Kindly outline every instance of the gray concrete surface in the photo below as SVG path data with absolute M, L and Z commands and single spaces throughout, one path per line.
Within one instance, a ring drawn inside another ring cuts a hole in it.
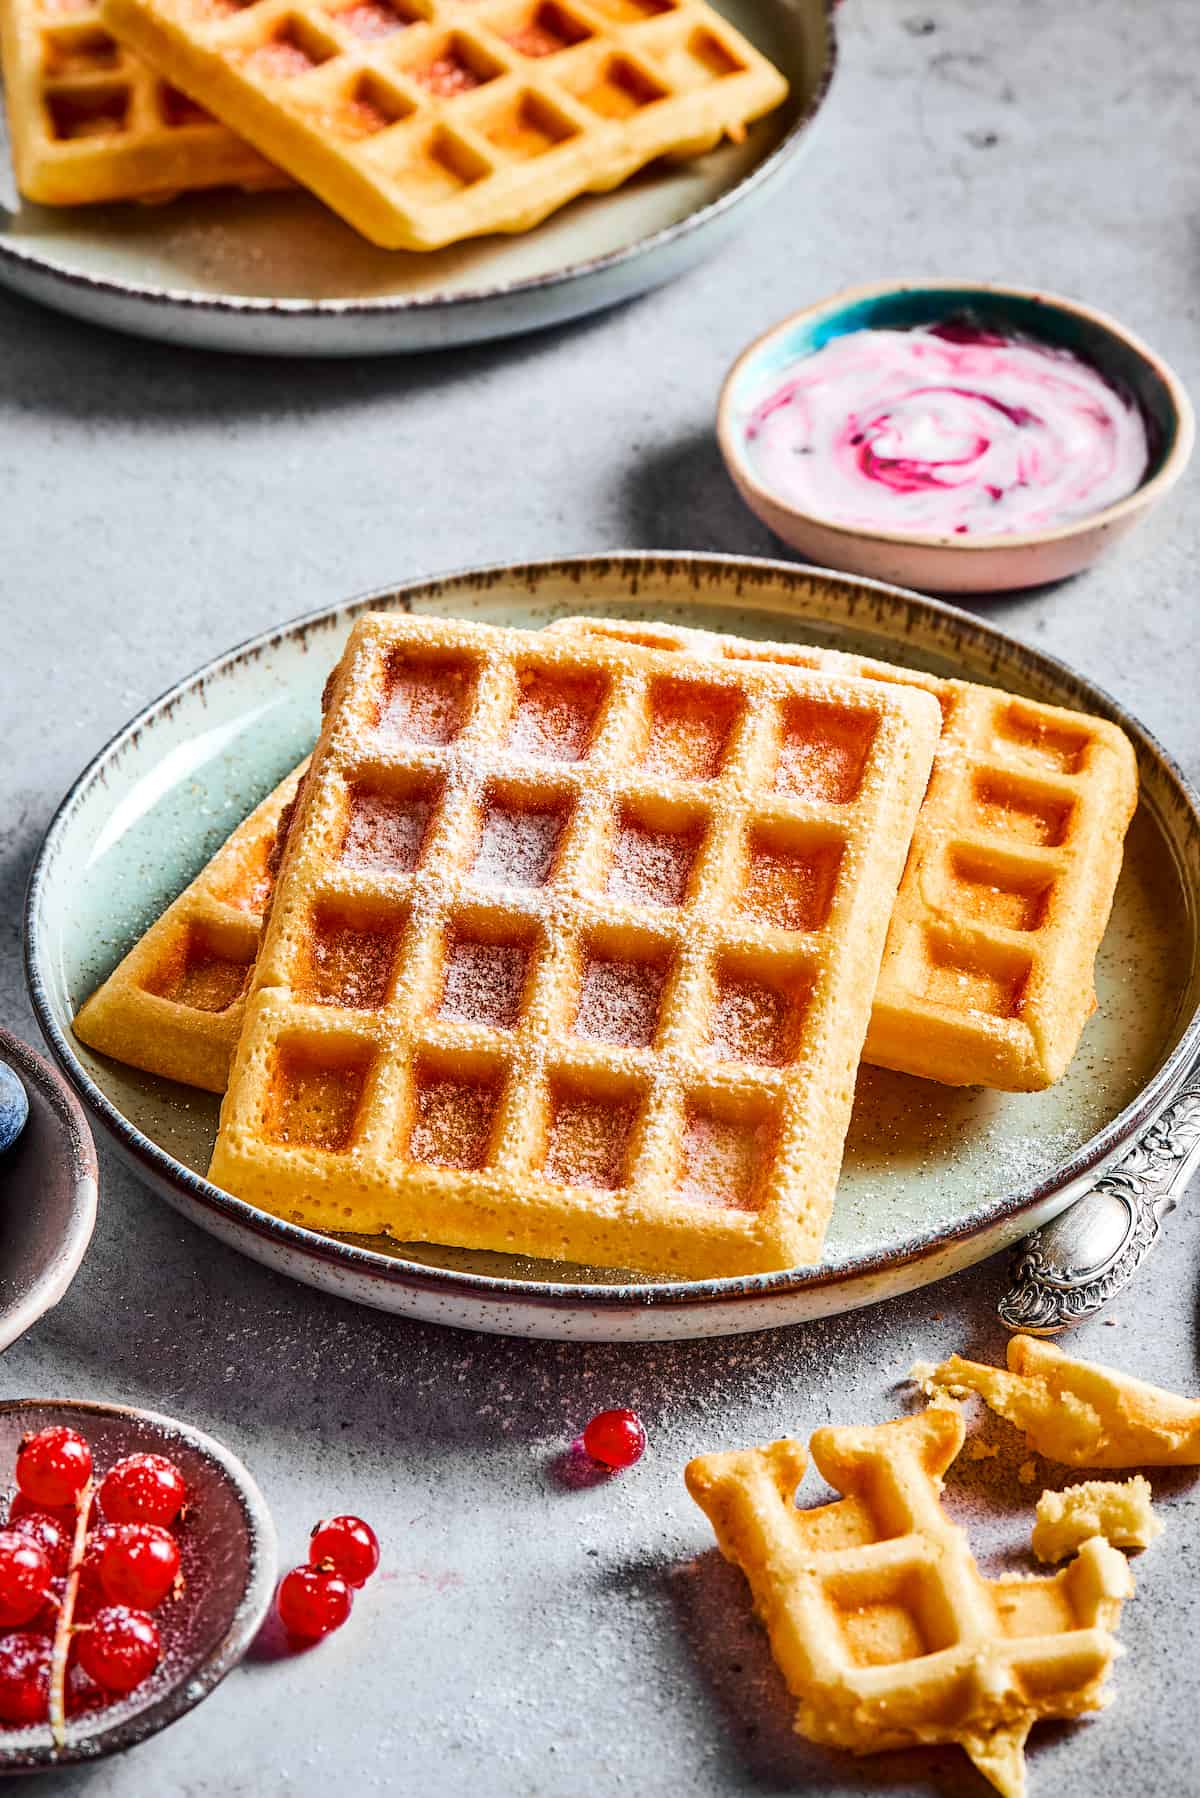
M 0 1016 L 33 1036 L 19 968 L 19 903 L 30 860 L 55 803 L 82 763 L 135 708 L 216 650 L 281 618 L 370 585 L 472 561 L 623 545 L 773 552 L 723 479 L 709 430 L 716 382 L 737 347 L 780 314 L 844 282 L 901 273 L 972 274 L 1061 288 L 1113 310 L 1146 335 L 1200 391 L 1196 231 L 1200 13 L 1192 0 L 851 0 L 842 13 L 843 69 L 820 145 L 734 251 L 675 287 L 574 330 L 418 363 L 315 365 L 223 361 L 119 339 L 0 297 L 0 560 L 4 633 L 0 665 Z M 918 1351 L 1000 1349 L 991 1309 L 1004 1274 L 996 1263 L 874 1312 L 769 1336 L 679 1348 L 581 1348 L 458 1336 L 391 1321 L 287 1284 L 186 1226 L 107 1158 L 96 1242 L 71 1294 L 0 1363 L 4 1394 L 80 1394 L 150 1404 L 202 1423 L 247 1457 L 275 1510 L 285 1555 L 300 1556 L 312 1519 L 339 1507 L 364 1512 L 385 1536 L 385 1571 L 339 1639 L 293 1661 L 251 1660 L 192 1716 L 123 1760 L 41 1779 L 40 1793 L 269 1796 L 275 1794 L 884 1793 L 982 1798 L 985 1788 L 955 1752 L 895 1754 L 859 1766 L 790 1738 L 783 1699 L 735 1578 L 713 1563 L 705 1524 L 681 1491 L 680 1468 L 691 1453 L 820 1423 L 894 1414 L 894 1382 Z M 1182 1473 L 1160 1479 L 1168 1533 L 1139 1566 L 1112 1712 L 1090 1724 L 1037 1731 L 1030 1776 L 1034 1794 L 1196 1793 L 1200 1535 L 1195 1483 Z M 1167 512 L 1111 563 L 1062 590 L 991 605 L 991 614 L 1110 685 L 1198 775 L 1195 578 L 1200 551 L 1195 475 Z M 1133 1293 L 1075 1341 L 1177 1388 L 1200 1392 L 1195 1310 L 1200 1234 L 1193 1200 Z M 603 1403 L 636 1404 L 653 1444 L 637 1472 L 609 1485 L 567 1492 L 553 1482 L 553 1456 Z M 992 1553 L 1019 1546 L 1029 1524 L 1010 1440 L 1001 1459 L 966 1468 L 950 1494 Z

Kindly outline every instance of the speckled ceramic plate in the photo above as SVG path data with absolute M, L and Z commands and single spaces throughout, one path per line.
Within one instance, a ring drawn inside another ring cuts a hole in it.
M 861 1305 L 945 1275 L 1012 1241 L 1059 1210 L 1155 1117 L 1186 1075 L 1200 1043 L 1200 985 L 1194 923 L 1200 898 L 1200 824 L 1194 799 L 1159 747 L 1112 700 L 1061 665 L 954 609 L 877 584 L 790 565 L 704 556 L 623 555 L 486 570 L 411 585 L 334 607 L 243 646 L 183 682 L 133 721 L 82 774 L 51 826 L 30 881 L 26 955 L 32 997 L 51 1048 L 100 1126 L 147 1182 L 202 1227 L 295 1277 L 385 1308 L 475 1328 L 566 1337 L 663 1338 L 750 1330 Z M 820 641 L 947 674 L 957 674 L 1117 719 L 1136 741 L 1144 790 L 1098 972 L 1099 1007 L 1069 1072 L 1052 1090 L 1032 1096 L 949 1088 L 872 1068 L 862 1069 L 835 1214 L 821 1265 L 751 1278 L 672 1284 L 478 1253 L 323 1237 L 253 1211 L 203 1179 L 215 1130 L 217 1101 L 91 1055 L 70 1034 L 73 1011 L 250 808 L 312 746 L 321 687 L 355 613 L 375 605 L 539 626 L 570 612 L 661 618 L 756 636 Z
M 31 1399 L 0 1404 L 0 1488 L 11 1489 L 17 1449 L 24 1434 L 57 1424 L 76 1429 L 89 1440 L 98 1477 L 129 1453 L 148 1452 L 168 1455 L 184 1474 L 189 1496 L 188 1512 L 174 1528 L 180 1547 L 184 1592 L 164 1603 L 156 1614 L 164 1655 L 157 1671 L 132 1693 L 96 1711 L 82 1713 L 68 1721 L 64 1746 L 55 1747 L 48 1726 L 0 1727 L 0 1773 L 24 1772 L 75 1762 L 87 1762 L 137 1744 L 194 1708 L 247 1653 L 270 1607 L 276 1575 L 275 1529 L 260 1490 L 242 1463 L 211 1436 L 170 1418 L 133 1408 L 75 1401 Z
M 303 193 L 208 193 L 156 206 L 0 209 L 0 281 L 57 309 L 140 335 L 215 349 L 287 355 L 355 355 L 431 349 L 508 335 L 561 322 L 624 300 L 675 277 L 720 246 L 792 167 L 829 88 L 835 60 L 833 0 L 716 0 L 720 10 L 783 70 L 792 88 L 783 106 L 751 128 L 745 140 L 683 164 L 658 164 L 611 194 L 582 198 L 524 236 L 486 238 L 430 254 L 381 251 L 365 241 L 320 203 Z

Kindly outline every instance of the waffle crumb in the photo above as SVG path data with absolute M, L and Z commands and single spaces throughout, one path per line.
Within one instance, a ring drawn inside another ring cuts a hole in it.
M 1119 1549 L 1145 1549 L 1163 1530 L 1163 1525 L 1152 1509 L 1152 1490 L 1146 1477 L 1137 1474 L 1125 1482 L 1090 1481 L 1058 1491 L 1046 1490 L 1038 1500 L 1035 1526 L 1031 1536 L 1033 1551 L 1040 1561 L 1048 1563 L 1062 1561 L 1092 1536 L 1100 1536 Z

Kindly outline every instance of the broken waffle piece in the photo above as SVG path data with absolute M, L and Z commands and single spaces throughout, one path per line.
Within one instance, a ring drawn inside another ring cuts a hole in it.
M 1075 1717 L 1109 1702 L 1105 1683 L 1118 1647 L 1112 1633 L 1134 1584 L 1124 1558 L 1099 1537 L 1088 1541 L 1067 1567 L 1054 1576 L 983 1578 L 962 1530 L 946 1516 L 940 1497 L 944 1473 L 963 1445 L 964 1425 L 956 1411 L 932 1406 L 924 1414 L 877 1426 L 819 1429 L 810 1440 L 813 1462 L 842 1498 L 814 1509 L 797 1509 L 794 1498 L 807 1461 L 797 1441 L 699 1457 L 686 1468 L 687 1490 L 710 1518 L 723 1556 L 743 1570 L 781 1671 L 798 1703 L 795 1729 L 810 1740 L 861 1754 L 922 1744 L 958 1743 L 1003 1798 L 1020 1798 L 1025 1789 L 1024 1741 L 1040 1719 Z
M 788 1267 L 819 1256 L 833 1197 L 882 941 L 937 734 L 938 708 L 927 695 L 851 681 L 685 661 L 632 647 L 432 618 L 386 615 L 358 621 L 331 687 L 325 721 L 286 843 L 213 1156 L 212 1178 L 242 1200 L 309 1226 L 696 1277 Z M 831 806 L 777 792 L 774 781 L 785 714 L 800 698 L 862 741 L 854 792 Z M 685 780 L 662 769 L 662 748 L 679 715 L 706 714 L 719 734 L 705 778 Z M 419 838 L 400 830 L 416 806 L 423 820 Z
M 102 0 L 105 27 L 172 83 L 311 190 L 371 241 L 391 249 L 429 250 L 484 233 L 525 231 L 583 192 L 610 190 L 660 155 L 695 155 L 782 103 L 789 89 L 782 73 L 704 0 L 331 0 Z
M 1163 1531 L 1163 1522 L 1153 1513 L 1151 1484 L 1140 1474 L 1125 1482 L 1091 1481 L 1058 1491 L 1044 1490 L 1038 1502 L 1031 1546 L 1038 1559 L 1047 1563 L 1062 1561 L 1093 1536 L 1100 1536 L 1119 1549 L 1144 1549 Z
M 1047 1459 L 1066 1465 L 1103 1468 L 1200 1464 L 1200 1403 L 1151 1385 L 1105 1365 L 1073 1359 L 1053 1344 L 1023 1334 L 1009 1339 L 1006 1370 L 952 1356 L 933 1369 L 922 1363 L 912 1373 L 928 1396 L 941 1389 L 954 1398 L 976 1392 L 990 1408 L 1024 1433 L 1028 1445 Z
M 74 1034 L 90 1048 L 132 1066 L 214 1092 L 223 1093 L 244 1010 L 244 998 L 272 886 L 272 853 L 279 821 L 294 798 L 307 764 L 301 764 L 255 808 L 202 870 L 145 933 L 74 1017 Z
M 1031 1091 L 1051 1085 L 1067 1069 L 1094 1004 L 1094 966 L 1121 868 L 1124 836 L 1137 802 L 1137 770 L 1132 745 L 1117 726 L 1106 720 L 964 681 L 943 678 L 818 646 L 760 642 L 683 627 L 576 617 L 549 627 L 557 633 L 587 633 L 728 661 L 816 670 L 926 690 L 938 698 L 943 720 L 941 739 L 895 905 L 863 1060 L 948 1084 Z M 801 737 L 780 761 L 778 784 L 796 793 L 831 789 L 853 761 L 852 744 L 814 745 Z

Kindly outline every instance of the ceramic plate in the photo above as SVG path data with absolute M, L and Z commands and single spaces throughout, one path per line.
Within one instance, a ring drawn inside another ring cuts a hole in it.
M 17 1450 L 24 1434 L 57 1424 L 78 1430 L 90 1444 L 98 1477 L 129 1453 L 163 1453 L 177 1464 L 188 1486 L 189 1510 L 174 1528 L 180 1546 L 185 1589 L 180 1599 L 168 1599 L 156 1614 L 163 1640 L 163 1658 L 157 1671 L 132 1693 L 95 1712 L 84 1712 L 67 1722 L 65 1746 L 55 1748 L 47 1725 L 0 1728 L 0 1773 L 28 1771 L 71 1762 L 85 1762 L 136 1745 L 197 1705 L 245 1655 L 264 1620 L 273 1595 L 276 1571 L 276 1534 L 262 1494 L 243 1464 L 211 1436 L 168 1417 L 127 1407 L 71 1401 L 23 1400 L 0 1405 L 0 1486 L 11 1490 Z
M 97 1203 L 97 1169 L 94 1143 L 84 1111 L 67 1083 L 41 1056 L 0 1027 L 0 1058 L 19 1076 L 29 1101 L 29 1116 L 22 1134 L 0 1158 L 0 1352 L 9 1346 L 65 1295 L 82 1261 L 93 1233 Z
M 26 953 L 33 1001 L 53 1051 L 105 1133 L 149 1183 L 204 1228 L 291 1275 L 389 1309 L 476 1328 L 564 1336 L 660 1338 L 747 1330 L 849 1308 L 940 1277 L 997 1249 L 1055 1213 L 1160 1110 L 1197 1055 L 1200 984 L 1193 924 L 1200 895 L 1200 820 L 1191 794 L 1156 744 L 1105 695 L 1057 663 L 956 610 L 877 584 L 783 564 L 713 557 L 622 555 L 479 571 L 412 585 L 331 608 L 243 646 L 180 684 L 131 723 L 83 773 L 52 824 L 30 881 Z M 1035 1096 L 946 1087 L 864 1067 L 825 1258 L 819 1266 L 742 1279 L 672 1284 L 478 1253 L 322 1237 L 252 1211 L 202 1178 L 215 1132 L 217 1100 L 94 1057 L 70 1033 L 72 1012 L 245 814 L 312 745 L 322 684 L 356 612 L 376 605 L 536 626 L 574 612 L 668 619 L 755 636 L 820 641 L 947 674 L 960 674 L 1118 719 L 1135 739 L 1144 789 L 1098 974 L 1099 1007 L 1066 1078 Z
M 354 355 L 428 349 L 504 336 L 580 316 L 662 284 L 715 250 L 792 166 L 828 89 L 834 66 L 833 0 L 717 0 L 722 12 L 782 69 L 792 89 L 778 111 L 754 125 L 741 145 L 729 144 L 683 165 L 658 164 L 613 193 L 578 200 L 528 234 L 479 240 L 431 254 L 388 252 L 370 245 L 316 200 L 302 194 L 208 193 L 164 205 L 0 210 L 0 280 L 27 295 L 86 319 L 173 343 L 282 355 Z

